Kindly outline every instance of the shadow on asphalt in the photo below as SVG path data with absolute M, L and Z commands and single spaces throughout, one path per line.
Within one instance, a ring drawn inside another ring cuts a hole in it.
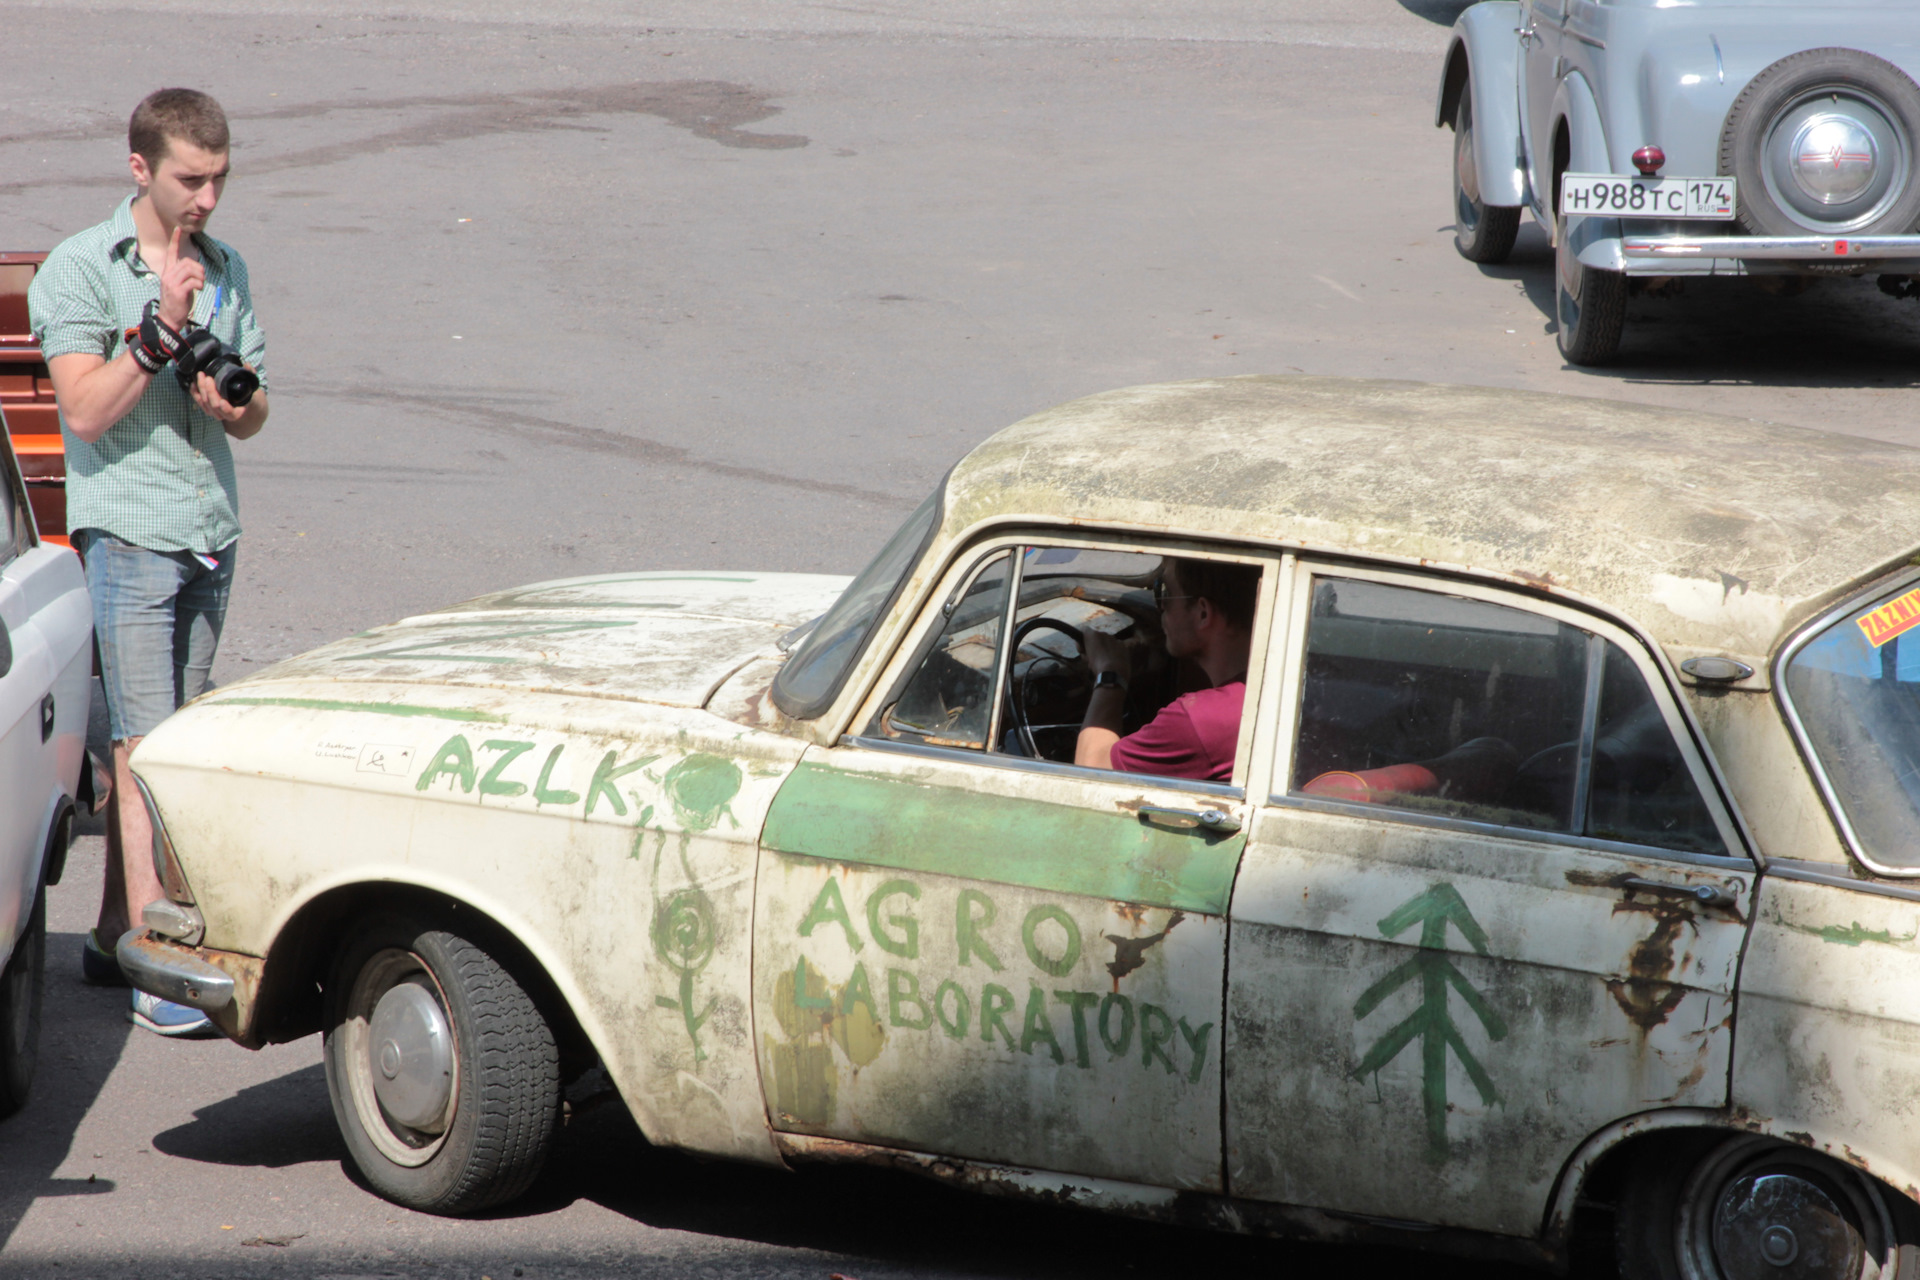
M 153 1149 L 174 1157 L 215 1164 L 279 1169 L 316 1161 L 346 1162 L 347 1151 L 329 1106 L 323 1066 L 317 1064 L 244 1089 L 222 1101 L 196 1110 L 192 1121 L 154 1135 Z
M 1414 15 L 1443 26 L 1451 26 L 1465 9 L 1469 7 L 1474 0 L 1399 0 L 1401 7 Z
M 0 1252 L 30 1207 L 41 1198 L 107 1194 L 116 1189 L 114 1181 L 74 1173 L 79 1164 L 68 1161 L 76 1132 L 94 1104 L 119 1058 L 132 1027 L 125 1019 L 126 991 L 86 986 L 79 977 L 83 933 L 49 932 L 44 1017 L 36 1076 L 26 1108 L 0 1125 Z M 55 1176 L 63 1164 L 69 1165 L 67 1176 Z
M 1569 369 L 1577 374 L 1629 384 L 1774 386 L 1785 389 L 1884 388 L 1890 391 L 1920 386 L 1920 302 L 1890 298 L 1878 289 L 1875 274 L 1819 280 L 1798 296 L 1767 293 L 1751 278 L 1685 280 L 1676 296 L 1630 298 L 1620 356 L 1612 365 Z M 1478 267 L 1485 277 L 1512 282 L 1540 315 L 1541 333 L 1551 336 L 1556 331 L 1553 250 L 1542 226 L 1530 220 L 1523 224 L 1514 252 L 1505 263 Z
M 903 1173 L 862 1167 L 808 1166 L 791 1173 L 714 1161 L 649 1147 L 616 1096 L 605 1093 L 572 1119 L 544 1176 L 528 1196 L 498 1216 L 550 1213 L 581 1199 L 657 1228 L 856 1257 L 880 1267 L 941 1268 L 988 1276 L 1113 1277 L 1117 1275 L 1336 1276 L 1357 1280 L 1418 1275 L 1427 1280 L 1535 1280 L 1543 1273 L 1406 1252 L 1258 1240 L 1163 1226 L 963 1192 Z

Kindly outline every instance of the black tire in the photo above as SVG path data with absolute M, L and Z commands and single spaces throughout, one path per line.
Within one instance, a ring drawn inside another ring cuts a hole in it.
M 325 1070 L 336 1119 L 357 1168 L 380 1195 L 409 1208 L 444 1215 L 473 1213 L 523 1194 L 539 1173 L 557 1132 L 561 1099 L 560 1059 L 553 1030 L 527 991 L 504 966 L 473 942 L 420 921 L 392 918 L 371 922 L 338 954 L 326 992 Z M 431 1019 L 437 1010 L 446 1053 L 436 1060 L 396 1052 L 381 1085 L 374 1084 L 379 1057 L 395 1040 L 376 1047 L 369 1032 L 389 994 L 399 992 L 388 1006 Z M 387 1107 L 395 1087 L 418 1090 L 440 1080 L 445 1104 L 426 1117 L 416 1110 L 398 1119 Z
M 1494 264 L 1504 262 L 1510 255 L 1517 237 L 1522 211 L 1520 207 L 1488 206 L 1481 200 L 1474 154 L 1475 139 L 1471 110 L 1472 88 L 1469 83 L 1462 85 L 1453 121 L 1454 141 L 1453 184 L 1456 248 L 1463 257 L 1475 263 Z
M 1820 1153 L 1765 1137 L 1745 1135 L 1724 1138 L 1704 1134 L 1650 1148 L 1628 1177 L 1616 1208 L 1616 1255 L 1622 1280 L 1744 1280 L 1748 1276 L 1915 1280 L 1917 1254 L 1909 1237 L 1911 1215 L 1897 1212 L 1877 1181 Z
M 1628 280 L 1624 272 L 1596 269 L 1580 263 L 1570 249 L 1567 218 L 1558 214 L 1556 227 L 1555 280 L 1556 342 L 1563 357 L 1574 365 L 1593 366 L 1609 363 L 1617 356 L 1624 328 Z
M 1895 65 L 1857 49 L 1823 48 L 1800 52 L 1772 64 L 1747 84 L 1728 112 L 1720 138 L 1719 170 L 1738 180 L 1737 222 L 1747 233 L 1759 235 L 1835 235 L 1906 234 L 1920 222 L 1920 87 Z M 1799 164 L 1800 155 L 1833 156 L 1832 166 Z M 1871 139 L 1864 149 L 1847 140 Z
M 39 888 L 24 930 L 17 940 L 11 957 L 0 975 L 0 1119 L 10 1116 L 26 1105 L 36 1071 L 43 1010 L 46 924 L 46 894 L 44 885 Z

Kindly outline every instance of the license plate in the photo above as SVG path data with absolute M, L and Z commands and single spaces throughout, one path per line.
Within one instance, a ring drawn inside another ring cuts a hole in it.
M 1689 178 L 1685 177 L 1651 177 L 1568 173 L 1562 177 L 1560 212 L 1567 215 L 1731 220 L 1734 216 L 1736 184 L 1732 177 Z

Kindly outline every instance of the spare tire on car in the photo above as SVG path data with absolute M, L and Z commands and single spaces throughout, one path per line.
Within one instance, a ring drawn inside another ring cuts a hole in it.
M 1916 164 L 1916 140 L 1920 140 L 1920 87 L 1894 64 L 1853 48 L 1818 48 L 1787 56 L 1761 71 L 1740 93 L 1726 117 L 1720 138 L 1719 171 L 1738 180 L 1737 222 L 1750 234 L 1778 236 L 1908 234 L 1920 223 L 1920 164 Z

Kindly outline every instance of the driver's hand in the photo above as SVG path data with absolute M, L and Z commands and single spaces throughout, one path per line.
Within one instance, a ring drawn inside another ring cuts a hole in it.
M 1083 633 L 1085 656 L 1091 672 L 1096 675 L 1110 671 L 1124 678 L 1130 678 L 1133 670 L 1133 647 L 1126 642 L 1088 627 Z

